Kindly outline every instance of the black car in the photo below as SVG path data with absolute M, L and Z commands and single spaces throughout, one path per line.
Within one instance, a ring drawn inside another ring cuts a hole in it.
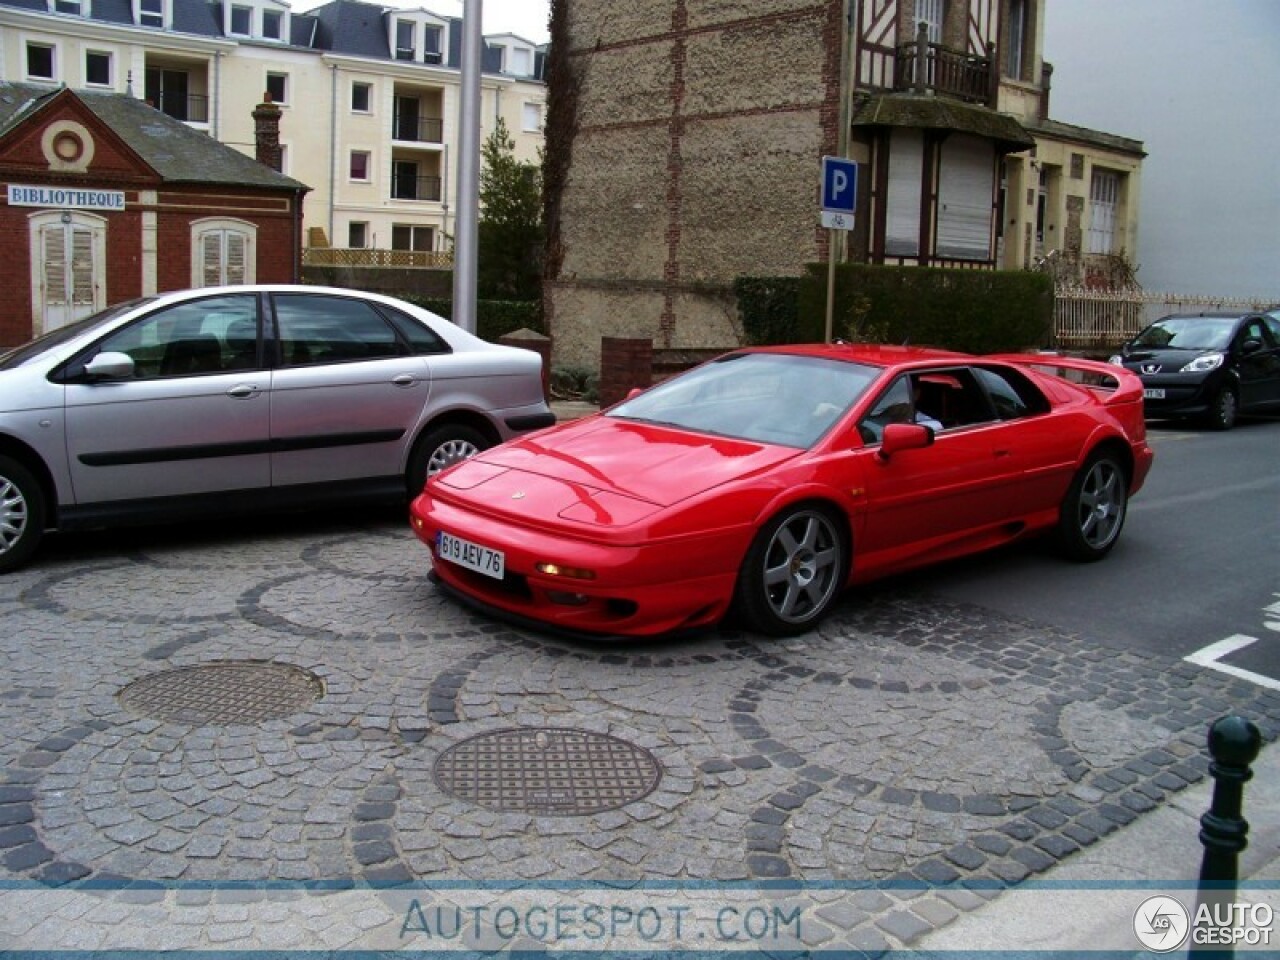
M 1208 313 L 1192 315 L 1171 315 L 1157 320 L 1124 345 L 1111 362 L 1137 373 L 1143 380 L 1147 415 L 1153 418 L 1199 418 L 1215 429 L 1231 429 L 1238 414 L 1280 409 L 1280 318 L 1272 314 Z

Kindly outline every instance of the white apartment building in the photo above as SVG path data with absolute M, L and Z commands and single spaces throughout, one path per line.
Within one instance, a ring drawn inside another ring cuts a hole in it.
M 462 22 L 424 9 L 404 10 L 353 0 L 336 0 L 302 13 L 277 0 L 0 0 L 0 80 L 129 94 L 251 156 L 255 149 L 253 108 L 267 96 L 280 106 L 281 172 L 312 187 L 303 210 L 308 245 L 445 252 L 454 229 Z M 522 160 L 536 161 L 541 144 L 547 90 L 542 79 L 545 49 L 512 34 L 485 37 L 481 103 L 483 139 L 502 117 Z

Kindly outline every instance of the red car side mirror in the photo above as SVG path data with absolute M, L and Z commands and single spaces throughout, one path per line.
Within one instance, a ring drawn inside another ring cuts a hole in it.
M 934 430 L 927 425 L 906 423 L 895 423 L 885 425 L 878 457 L 887 460 L 891 455 L 900 451 L 926 448 L 934 443 Z

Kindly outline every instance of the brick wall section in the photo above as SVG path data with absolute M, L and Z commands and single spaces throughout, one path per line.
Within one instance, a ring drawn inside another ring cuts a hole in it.
M 646 388 L 651 385 L 653 370 L 653 343 L 651 339 L 637 339 L 609 337 L 601 337 L 599 395 L 601 408 L 620 402 L 634 388 Z
M 817 228 L 820 157 L 836 145 L 840 4 L 810 0 L 557 0 L 567 5 L 569 61 L 577 82 L 576 118 L 567 179 L 557 202 L 560 223 L 558 273 L 548 278 L 546 300 L 557 365 L 592 367 L 599 361 L 601 337 L 649 338 L 661 348 L 733 348 L 740 343 L 741 325 L 731 287 L 736 276 L 796 274 L 825 252 L 826 231 Z

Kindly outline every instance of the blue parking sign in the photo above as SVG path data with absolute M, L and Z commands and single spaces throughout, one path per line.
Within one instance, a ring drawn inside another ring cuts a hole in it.
M 857 193 L 857 162 L 833 156 L 823 156 L 822 161 L 822 183 L 821 212 L 823 225 L 833 229 L 852 229 Z

